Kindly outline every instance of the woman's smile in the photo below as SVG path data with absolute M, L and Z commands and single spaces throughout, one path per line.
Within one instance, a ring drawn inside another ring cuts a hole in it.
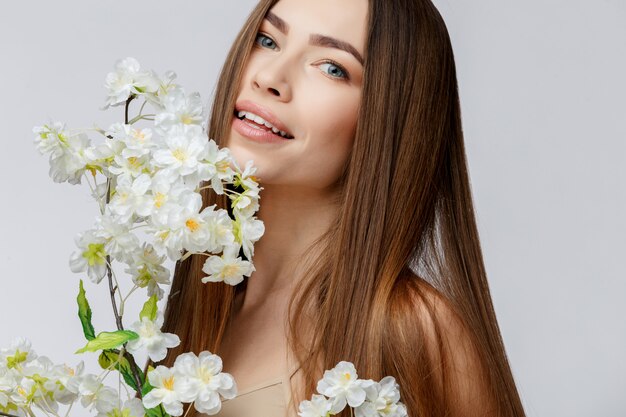
M 267 108 L 248 100 L 243 100 L 236 103 L 233 120 L 233 129 L 244 137 L 260 143 L 283 143 L 294 138 L 287 126 Z

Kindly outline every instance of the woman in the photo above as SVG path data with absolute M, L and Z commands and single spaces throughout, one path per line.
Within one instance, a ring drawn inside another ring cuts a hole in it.
M 259 215 L 267 230 L 255 248 L 253 275 L 239 287 L 200 283 L 203 259 L 192 258 L 178 265 L 166 314 L 166 331 L 177 333 L 183 342 L 164 362 L 170 364 L 179 352 L 210 350 L 223 357 L 225 371 L 235 376 L 241 396 L 226 403 L 221 414 L 264 417 L 281 413 L 260 409 L 260 398 L 276 400 L 277 385 L 292 401 L 279 399 L 279 409 L 293 416 L 300 401 L 311 397 L 323 372 L 343 360 L 354 362 L 361 378 L 396 377 L 409 416 L 524 416 L 507 360 L 489 294 L 473 211 L 463 143 L 454 59 L 446 27 L 430 0 L 261 0 L 240 32 L 222 69 L 210 122 L 210 135 L 229 147 L 240 164 L 254 160 L 262 190 Z M 227 202 L 206 194 L 206 204 Z

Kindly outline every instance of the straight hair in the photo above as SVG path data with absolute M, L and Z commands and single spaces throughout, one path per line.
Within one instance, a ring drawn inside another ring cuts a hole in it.
M 410 417 L 439 417 L 451 414 L 453 386 L 444 346 L 443 325 L 431 294 L 437 295 L 467 330 L 476 351 L 500 416 L 525 416 L 508 362 L 491 299 L 475 219 L 463 139 L 456 70 L 450 39 L 443 19 L 430 0 L 370 0 L 362 98 L 354 143 L 342 180 L 340 207 L 332 227 L 315 243 L 316 255 L 289 303 L 288 338 L 305 381 L 303 392 L 294 392 L 294 405 L 312 396 L 323 369 L 330 369 L 341 360 L 353 361 L 361 377 L 377 380 L 387 375 L 395 376 Z M 217 353 L 233 312 L 236 291 L 245 291 L 245 282 L 236 288 L 220 283 L 201 284 L 203 257 L 193 256 L 177 264 L 165 316 L 164 331 L 178 333 L 183 343 L 170 351 L 163 363 L 171 366 L 175 357 L 183 352 L 209 350 Z M 228 136 L 242 74 L 264 16 L 278 0 L 261 0 L 244 24 L 227 57 L 218 82 L 209 124 L 209 135 L 217 141 Z M 424 346 L 427 337 L 434 337 L 442 362 L 435 365 Z M 227 199 L 205 192 L 203 202 L 228 208 Z M 415 314 L 427 315 L 435 333 L 425 327 L 426 321 Z M 314 314 L 313 329 L 303 325 Z M 441 381 L 435 377 L 437 370 L 443 374 Z

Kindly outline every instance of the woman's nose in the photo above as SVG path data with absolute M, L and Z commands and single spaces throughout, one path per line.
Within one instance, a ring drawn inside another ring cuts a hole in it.
M 270 63 L 265 62 L 260 65 L 252 79 L 252 88 L 262 94 L 269 95 L 280 101 L 289 101 L 292 97 L 292 91 L 287 72 L 286 63 L 279 58 Z

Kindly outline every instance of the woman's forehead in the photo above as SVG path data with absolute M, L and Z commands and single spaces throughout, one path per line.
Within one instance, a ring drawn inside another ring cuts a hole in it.
M 280 0 L 269 11 L 288 25 L 285 29 L 291 34 L 298 36 L 302 35 L 307 37 L 312 34 L 317 34 L 332 37 L 350 43 L 363 55 L 366 41 L 367 27 L 368 0 L 344 0 L 340 1 L 334 0 Z

